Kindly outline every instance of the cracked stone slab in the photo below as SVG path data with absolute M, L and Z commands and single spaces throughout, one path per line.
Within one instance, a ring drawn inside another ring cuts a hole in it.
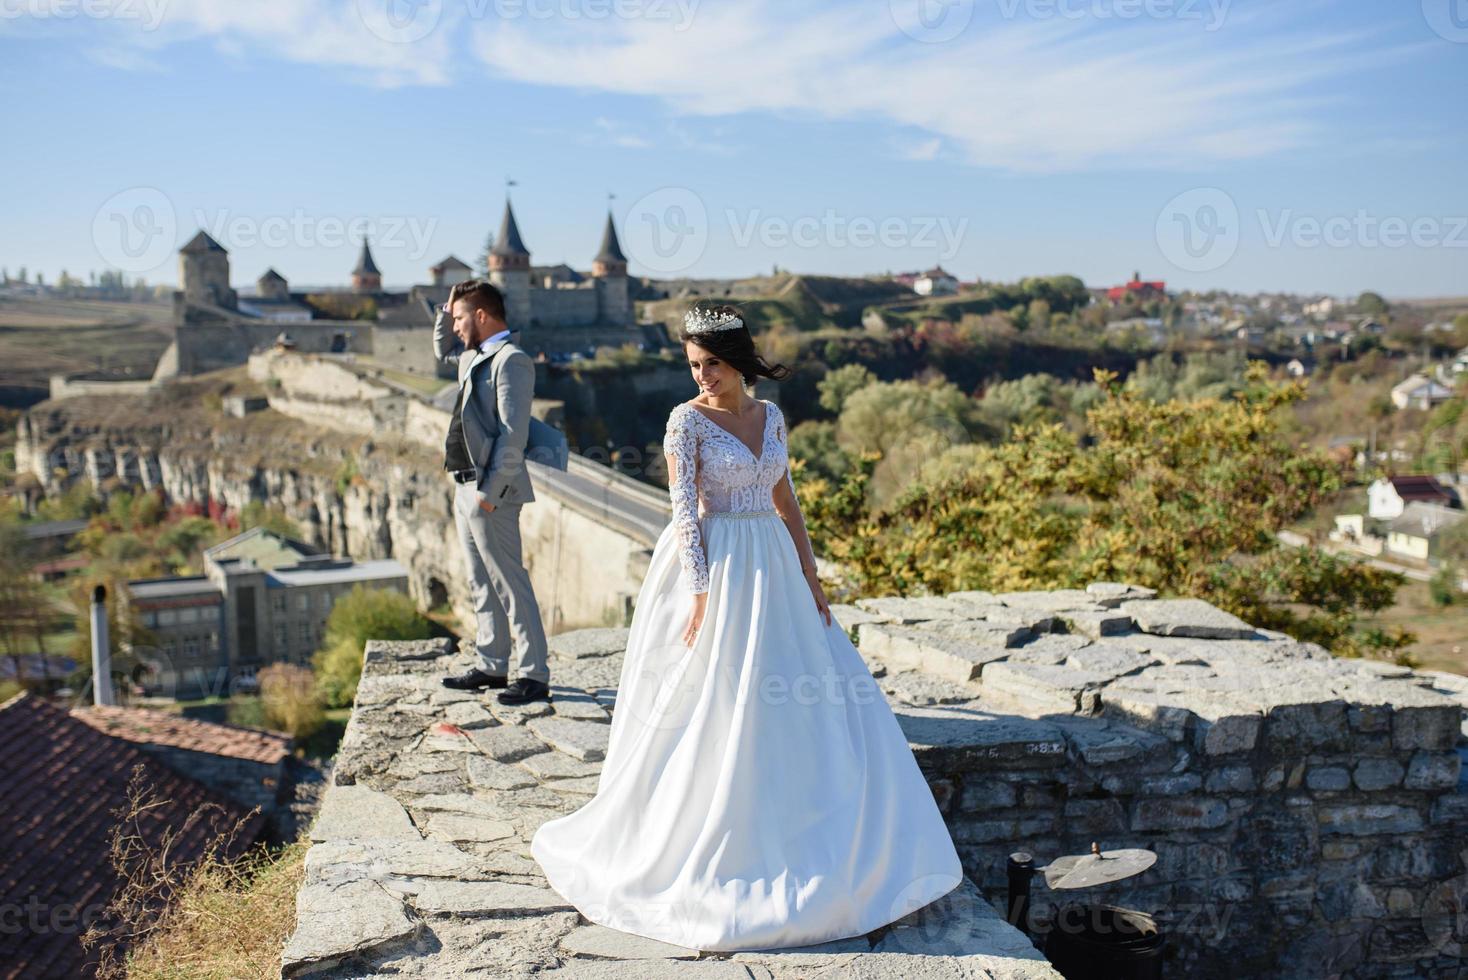
M 978 955 L 1035 962 L 1044 965 L 1054 977 L 1059 977 L 1026 935 L 1003 919 L 982 896 L 972 881 L 965 877 L 959 885 L 947 894 L 897 920 L 887 934 L 871 949 L 875 953 L 899 953 L 908 955 L 964 957 Z
M 596 763 L 584 761 L 561 752 L 549 752 L 533 755 L 521 761 L 518 765 L 542 781 L 553 780 L 558 782 L 600 773 L 602 767 Z
M 1155 589 L 1131 584 L 1111 582 L 1095 582 L 1087 585 L 1085 592 L 1096 602 L 1109 608 L 1116 608 L 1124 602 L 1132 600 L 1143 600 L 1155 598 L 1157 594 Z
M 537 785 L 536 779 L 516 764 L 504 762 L 484 756 L 475 756 L 468 760 L 467 771 L 470 784 L 476 789 L 509 790 Z
M 333 966 L 340 960 L 412 938 L 419 928 L 400 900 L 392 896 L 374 881 L 364 879 L 336 884 L 307 883 L 297 895 L 295 928 L 282 953 L 282 976 L 299 977 Z
M 894 708 L 894 713 L 916 756 L 931 771 L 960 771 L 979 768 L 1009 769 L 1046 768 L 1064 765 L 1066 760 L 1066 742 L 1060 728 L 1047 722 L 973 708 L 935 706 L 928 708 Z
M 527 726 L 536 736 L 556 749 L 582 761 L 598 761 L 604 759 L 609 742 L 610 726 L 591 722 L 551 717 L 531 720 Z
M 449 844 L 492 841 L 515 836 L 516 829 L 510 822 L 479 816 L 453 812 L 435 812 L 429 816 L 426 829 L 430 837 Z
M 861 610 L 880 617 L 893 624 L 904 625 L 935 620 L 965 620 L 975 618 L 959 604 L 951 602 L 945 597 L 907 597 L 889 596 L 857 599 L 855 605 Z
M 610 715 L 598 700 L 583 689 L 579 688 L 551 685 L 553 716 L 558 718 L 609 723 Z
M 413 899 L 414 906 L 421 912 L 432 914 L 453 914 L 475 916 L 489 916 L 548 912 L 572 908 L 565 900 L 550 887 L 499 881 L 433 881 L 425 884 Z
M 606 627 L 581 629 L 555 635 L 548 639 L 548 650 L 552 656 L 571 660 L 625 653 L 631 629 L 624 627 Z
M 516 762 L 538 752 L 549 751 L 549 746 L 534 734 L 522 726 L 510 724 L 467 732 L 468 737 L 475 749 L 493 760 L 504 763 Z
M 700 951 L 620 931 L 597 924 L 578 926 L 560 940 L 560 948 L 572 956 L 583 956 L 601 959 L 630 960 L 677 960 L 698 958 Z
M 1002 694 L 1023 703 L 1029 710 L 1073 713 L 1081 709 L 1083 694 L 1088 690 L 1099 689 L 1115 677 L 1114 673 L 1078 669 L 1056 665 L 999 662 L 988 666 L 983 675 L 984 692 Z
M 405 877 L 436 877 L 460 879 L 488 878 L 490 873 L 481 869 L 477 860 L 450 844 L 432 840 L 411 841 L 393 838 L 364 838 L 321 842 L 309 849 L 304 863 L 309 880 L 329 883 L 380 877 L 386 875 Z
M 497 723 L 483 704 L 476 700 L 460 700 L 449 704 L 444 708 L 443 719 L 448 723 L 465 730 L 488 727 Z
M 407 840 L 419 840 L 421 836 L 413 825 L 404 807 L 390 795 L 359 785 L 332 785 L 323 794 L 320 811 L 311 831 L 311 839 L 316 842 L 352 838 L 391 838 Z
M 977 685 L 959 684 L 920 670 L 903 670 L 886 673 L 879 679 L 879 685 L 885 694 L 905 703 L 915 705 L 940 704 L 955 704 L 974 700 L 978 695 Z
M 860 629 L 860 648 L 863 654 L 875 656 L 894 665 L 922 670 L 955 683 L 964 683 L 979 677 L 986 665 L 1009 656 L 1007 650 L 1029 636 L 1029 631 L 1021 627 L 1009 628 L 972 623 L 952 628 L 870 624 Z
M 1127 600 L 1118 609 L 1135 621 L 1139 629 L 1145 632 L 1169 636 L 1184 636 L 1215 639 L 1248 639 L 1257 635 L 1253 626 L 1201 599 L 1174 599 Z

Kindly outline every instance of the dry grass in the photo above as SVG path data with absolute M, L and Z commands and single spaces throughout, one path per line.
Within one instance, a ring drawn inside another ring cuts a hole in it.
M 1361 618 L 1362 627 L 1402 627 L 1417 635 L 1417 641 L 1407 649 L 1421 669 L 1433 669 L 1468 674 L 1468 596 L 1462 596 L 1450 606 L 1442 607 L 1433 603 L 1426 583 L 1410 580 L 1398 590 L 1396 604 L 1378 615 Z
M 208 861 L 199 866 L 176 896 L 149 940 L 129 954 L 126 974 L 129 980 L 249 980 L 279 977 L 281 947 L 294 926 L 296 894 L 304 877 L 304 859 L 308 844 L 302 840 L 272 855 L 256 854 L 252 859 L 234 863 Z

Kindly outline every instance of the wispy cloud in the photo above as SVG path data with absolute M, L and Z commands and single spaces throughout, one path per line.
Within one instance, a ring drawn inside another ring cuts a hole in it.
M 1059 171 L 1095 167 L 1176 167 L 1279 154 L 1325 137 L 1302 96 L 1307 87 L 1409 52 L 1381 49 L 1364 35 L 1284 29 L 1253 12 L 1232 17 L 1216 30 L 1161 20 L 1107 26 L 1071 19 L 978 22 L 943 43 L 919 43 L 904 33 L 883 4 L 811 11 L 761 0 L 736 5 L 701 6 L 685 29 L 639 17 L 593 24 L 570 19 L 473 23 L 473 50 L 496 75 L 525 83 L 643 96 L 658 100 L 678 115 L 709 116 L 754 112 L 798 113 L 817 119 L 873 119 L 930 134 L 914 151 L 934 155 L 945 142 L 970 164 L 1020 171 Z
M 164 49 L 183 42 L 211 42 L 228 57 L 262 57 L 344 70 L 355 81 L 378 87 L 447 84 L 449 77 L 451 26 L 458 17 L 452 8 L 438 3 L 404 3 L 399 16 L 389 16 L 391 0 L 380 3 L 351 0 L 103 0 L 80 6 L 72 0 L 34 0 L 23 6 L 24 17 L 11 19 L 12 32 L 32 36 L 88 30 L 87 56 L 100 64 L 124 70 L 156 70 L 165 65 Z

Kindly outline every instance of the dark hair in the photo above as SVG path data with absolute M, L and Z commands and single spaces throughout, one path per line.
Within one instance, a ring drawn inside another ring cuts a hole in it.
M 450 305 L 460 299 L 465 300 L 471 310 L 482 309 L 491 317 L 500 321 L 505 321 L 505 305 L 503 296 L 499 289 L 488 281 L 471 279 L 459 283 L 453 286 L 449 298 Z
M 770 364 L 757 351 L 743 312 L 733 305 L 724 304 L 699 308 L 704 313 L 719 316 L 730 315 L 739 317 L 745 324 L 739 327 L 693 334 L 684 327 L 679 328 L 680 342 L 684 345 L 691 342 L 739 370 L 746 385 L 752 385 L 758 377 L 767 377 L 776 380 L 785 380 L 793 374 L 791 369 L 781 364 Z

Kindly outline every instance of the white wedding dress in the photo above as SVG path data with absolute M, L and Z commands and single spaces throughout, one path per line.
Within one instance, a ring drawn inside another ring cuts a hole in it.
M 541 825 L 530 846 L 552 887 L 593 923 L 699 950 L 726 951 L 801 946 L 865 934 L 941 897 L 961 883 L 961 863 L 927 783 L 886 700 L 840 623 L 825 624 L 804 578 L 791 534 L 773 509 L 772 488 L 788 475 L 787 434 L 781 410 L 766 400 L 762 450 L 758 458 L 737 437 L 686 402 L 672 410 L 664 447 L 677 463 L 670 491 L 674 517 L 657 542 L 636 603 L 597 794 L 577 811 Z M 705 619 L 691 648 L 682 643 L 695 592 L 708 591 Z

